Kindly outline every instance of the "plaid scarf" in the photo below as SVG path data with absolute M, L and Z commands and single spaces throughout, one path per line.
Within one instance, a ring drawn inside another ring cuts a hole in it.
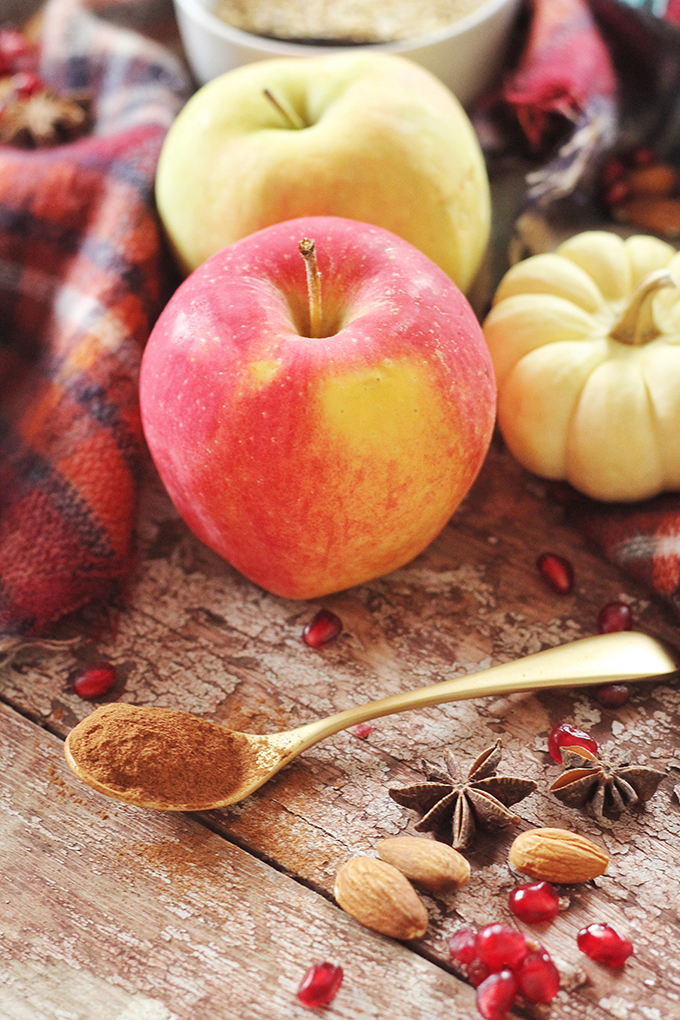
M 71 143 L 31 150 L 0 145 L 0 644 L 41 633 L 49 623 L 91 601 L 112 599 L 129 575 L 133 560 L 139 465 L 142 441 L 137 394 L 139 359 L 150 328 L 168 296 L 169 273 L 153 203 L 154 170 L 165 133 L 189 90 L 186 72 L 170 51 L 149 38 L 106 21 L 106 6 L 96 0 L 49 0 L 43 13 L 41 73 L 49 85 L 62 94 L 86 91 L 91 94 L 93 126 L 89 135 Z

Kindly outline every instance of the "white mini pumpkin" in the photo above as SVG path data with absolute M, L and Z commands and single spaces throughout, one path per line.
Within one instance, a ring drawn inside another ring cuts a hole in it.
M 680 254 L 672 246 L 652 236 L 621 237 L 605 231 L 588 231 L 568 239 L 555 252 L 533 256 L 513 266 L 502 279 L 483 327 L 494 365 L 498 387 L 498 425 L 511 452 L 524 467 L 543 478 L 566 480 L 585 495 L 604 501 L 637 501 L 665 491 L 680 490 Z

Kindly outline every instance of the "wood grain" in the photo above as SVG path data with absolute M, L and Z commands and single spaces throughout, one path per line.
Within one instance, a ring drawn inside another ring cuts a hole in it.
M 80 1020 L 171 1020 L 206 1018 L 296 1018 L 311 1015 L 295 999 L 295 991 L 309 964 L 327 958 L 342 964 L 346 978 L 333 1006 L 333 1016 L 365 1020 L 379 1016 L 420 1020 L 439 1015 L 462 1020 L 474 1011 L 472 991 L 451 975 L 395 942 L 364 929 L 321 896 L 280 873 L 183 815 L 149 813 L 102 800 L 79 784 L 65 766 L 60 741 L 5 708 L 0 709 L 0 790 L 3 818 L 0 852 L 4 899 L 0 967 L 0 1015 L 6 1020 L 37 1018 Z
M 604 603 L 621 597 L 632 605 L 637 628 L 678 642 L 677 622 L 585 545 L 546 496 L 543 485 L 522 471 L 496 443 L 472 492 L 439 538 L 413 563 L 383 579 L 315 603 L 289 602 L 261 592 L 197 542 L 180 522 L 152 471 L 146 484 L 139 569 L 114 636 L 94 634 L 91 620 L 84 616 L 65 622 L 59 634 L 83 638 L 74 648 L 51 656 L 30 648 L 1 673 L 0 696 L 23 715 L 62 736 L 92 709 L 72 693 L 69 683 L 79 663 L 108 657 L 119 666 L 120 680 L 108 699 L 179 708 L 255 733 L 278 730 L 375 698 L 478 669 L 595 632 L 596 613 Z M 610 1017 L 652 1020 L 680 1014 L 679 805 L 673 788 L 678 785 L 680 697 L 677 683 L 638 685 L 629 703 L 615 711 L 602 710 L 587 690 L 475 700 L 377 720 L 365 741 L 346 731 L 313 748 L 242 805 L 189 820 L 135 814 L 135 825 L 159 826 L 169 834 L 185 823 L 213 848 L 237 843 L 253 866 L 266 862 L 329 898 L 336 868 L 352 854 L 371 853 L 378 839 L 412 830 L 417 816 L 391 802 L 386 789 L 414 781 L 422 759 L 438 760 L 451 747 L 463 770 L 500 735 L 505 753 L 499 770 L 537 780 L 538 791 L 518 806 L 522 828 L 549 824 L 573 828 L 603 845 L 613 858 L 608 875 L 588 885 L 563 889 L 569 905 L 552 926 L 534 932 L 560 963 L 564 987 L 551 1013 L 562 1020 L 605 1020 Z M 606 752 L 621 752 L 670 772 L 645 812 L 602 824 L 561 804 L 546 790 L 561 770 L 546 753 L 547 733 L 562 719 L 591 731 Z M 427 899 L 432 928 L 418 948 L 448 982 L 446 938 L 464 923 L 510 922 L 506 894 L 520 879 L 507 868 L 507 852 L 513 831 L 494 839 L 482 835 L 470 856 L 472 875 L 469 885 L 448 900 Z M 636 954 L 619 973 L 589 962 L 575 947 L 576 931 L 591 921 L 608 921 L 635 942 Z M 122 826 L 115 844 L 121 854 L 128 840 L 128 812 L 75 786 L 92 814 L 80 845 L 81 854 Z M 534 568 L 537 554 L 548 549 L 566 555 L 575 566 L 576 584 L 572 595 L 560 596 L 548 589 Z M 335 643 L 315 652 L 301 643 L 302 626 L 322 604 L 340 614 L 345 630 Z M 157 888 L 144 870 L 136 887 L 140 903 L 156 905 Z M 116 859 L 107 874 L 108 882 L 137 868 Z M 156 970 L 141 990 L 152 998 L 161 974 Z M 286 918 L 291 941 L 302 938 L 298 924 Z M 276 955 L 266 951 L 258 963 L 268 972 Z M 453 1015 L 441 1003 L 429 1015 L 437 1019 Z M 190 871 L 200 885 L 204 857 Z M 353 958 L 365 951 L 352 937 Z M 410 960 L 414 950 L 395 947 Z

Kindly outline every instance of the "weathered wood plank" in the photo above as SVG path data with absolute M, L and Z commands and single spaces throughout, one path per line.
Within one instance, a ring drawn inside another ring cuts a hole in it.
M 397 1020 L 466 1019 L 474 1013 L 473 992 L 450 974 L 399 944 L 363 929 L 331 903 L 212 833 L 188 816 L 150 813 L 104 801 L 78 784 L 64 763 L 61 742 L 6 708 L 0 708 L 0 800 L 3 819 L 0 841 L 3 910 L 0 925 L 0 1013 L 4 1020 L 227 1020 L 294 1020 L 311 1014 L 296 1001 L 295 990 L 309 963 L 326 958 L 342 964 L 346 978 L 332 1008 L 333 1017 L 371 1020 L 378 1016 Z
M 284 728 L 371 699 L 495 663 L 594 632 L 598 608 L 619 596 L 631 602 L 640 629 L 677 639 L 676 621 L 581 542 L 536 481 L 522 472 L 500 448 L 493 448 L 474 490 L 439 539 L 411 565 L 386 578 L 313 604 L 287 602 L 262 593 L 197 543 L 178 520 L 153 478 L 147 490 L 140 569 L 115 637 L 76 649 L 75 658 L 110 658 L 120 665 L 123 680 L 111 698 L 186 709 L 238 728 L 263 732 Z M 541 936 L 577 984 L 581 971 L 589 981 L 559 1003 L 560 1020 L 617 1016 L 654 1020 L 678 1008 L 679 920 L 677 910 L 679 812 L 670 776 L 642 815 L 601 826 L 556 802 L 546 791 L 560 769 L 545 753 L 547 734 L 563 718 L 591 731 L 607 751 L 625 750 L 635 761 L 680 768 L 678 685 L 638 686 L 630 702 L 615 712 L 602 710 L 586 691 L 479 700 L 378 720 L 366 742 L 347 732 L 313 749 L 243 805 L 204 817 L 206 824 L 327 893 L 339 862 L 352 854 L 370 852 L 378 839 L 412 827 L 415 818 L 388 799 L 387 787 L 410 782 L 421 758 L 437 759 L 449 745 L 464 766 L 501 734 L 505 751 L 501 771 L 537 779 L 540 790 L 518 806 L 524 827 L 547 824 L 574 827 L 607 846 L 614 859 L 610 875 L 591 888 L 573 890 L 571 909 Z M 511 834 L 494 841 L 482 838 L 471 857 L 473 876 L 469 886 L 448 903 L 429 902 L 434 924 L 424 947 L 436 960 L 446 961 L 445 938 L 461 923 L 508 919 L 505 896 L 516 880 L 505 865 Z M 65 654 L 51 660 L 35 655 L 4 671 L 1 690 L 8 701 L 62 735 L 91 709 L 68 690 L 75 657 Z M 575 948 L 574 933 L 591 920 L 609 920 L 636 941 L 637 957 L 617 976 L 589 963 Z M 549 591 L 535 571 L 536 555 L 548 547 L 573 561 L 577 579 L 574 593 L 566 598 Z M 346 630 L 336 643 L 314 652 L 300 642 L 302 625 L 322 603 L 340 614 Z

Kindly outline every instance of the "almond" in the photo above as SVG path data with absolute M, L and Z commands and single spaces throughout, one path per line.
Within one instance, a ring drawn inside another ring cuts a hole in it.
M 553 828 L 540 828 L 527 831 L 517 836 L 510 848 L 509 861 L 516 869 L 534 879 L 560 883 L 584 882 L 603 874 L 609 865 L 609 858 L 605 851 L 581 835 L 566 830 Z
M 656 233 L 668 238 L 675 238 L 680 237 L 680 200 L 675 198 L 668 198 L 651 195 L 638 195 L 616 205 L 613 211 L 614 217 L 620 222 L 632 225 L 637 228 Z
M 428 926 L 428 914 L 424 904 L 404 875 L 389 863 L 371 857 L 357 857 L 351 859 L 341 866 L 336 875 L 334 894 L 339 906 L 363 925 L 383 934 L 401 940 L 415 939 L 423 936 Z
M 466 858 L 451 846 L 431 840 L 410 836 L 402 836 L 380 841 L 375 847 L 381 859 L 394 866 L 412 882 L 434 893 L 442 893 L 454 890 L 467 883 L 470 877 L 470 865 Z
M 631 193 L 638 195 L 649 195 L 670 196 L 678 187 L 678 176 L 675 170 L 671 165 L 659 163 L 644 167 L 635 168 L 627 175 L 626 182 Z

